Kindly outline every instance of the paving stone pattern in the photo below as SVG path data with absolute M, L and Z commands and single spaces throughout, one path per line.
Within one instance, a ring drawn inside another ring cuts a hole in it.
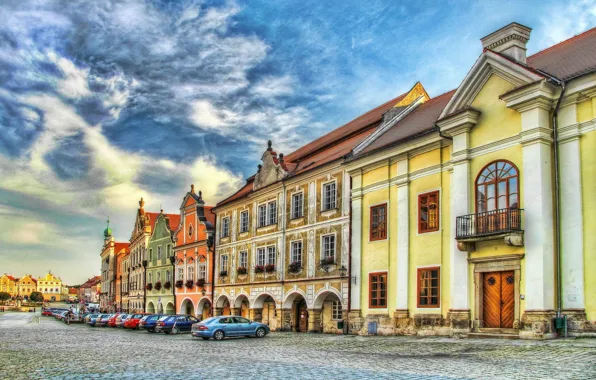
M 273 333 L 263 339 L 232 339 L 219 342 L 196 339 L 187 334 L 173 336 L 110 328 L 93 328 L 82 325 L 66 325 L 51 318 L 28 314 L 8 314 L 0 314 L 0 378 L 12 379 L 79 378 L 94 378 L 245 379 L 257 378 L 296 379 L 445 379 L 451 378 L 506 379 L 596 379 L 596 339 L 568 339 L 544 342 L 438 338 L 337 336 L 313 334 Z

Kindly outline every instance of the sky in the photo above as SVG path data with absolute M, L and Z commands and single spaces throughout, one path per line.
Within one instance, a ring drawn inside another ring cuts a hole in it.
M 212 205 L 235 192 L 254 171 L 269 138 L 277 152 L 287 153 L 402 93 L 420 81 L 432 97 L 457 87 L 481 52 L 480 38 L 515 20 L 533 29 L 527 50 L 531 54 L 596 26 L 596 0 L 562 1 L 475 1 L 319 0 L 173 1 L 157 0 L 85 1 L 1 0 L 0 5 L 0 274 L 43 276 L 49 269 L 69 284 L 78 284 L 100 272 L 100 255 L 108 215 L 116 241 L 129 241 L 141 196 L 145 199 L 147 211 L 176 213 L 191 184 L 202 191 L 207 204 Z

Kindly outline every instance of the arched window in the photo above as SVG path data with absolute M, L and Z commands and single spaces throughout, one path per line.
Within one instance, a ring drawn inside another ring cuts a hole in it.
M 484 167 L 480 172 L 476 180 L 476 212 L 479 213 L 502 209 L 515 209 L 519 208 L 519 174 L 517 169 L 511 162 L 500 160 L 491 163 Z

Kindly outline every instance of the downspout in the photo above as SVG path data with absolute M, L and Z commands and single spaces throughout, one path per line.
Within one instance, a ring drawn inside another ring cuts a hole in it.
M 217 230 L 217 219 L 216 217 L 214 228 L 211 236 L 207 235 L 207 248 L 210 255 L 211 277 L 211 284 L 212 282 L 211 291 L 211 316 L 215 316 L 215 308 L 214 304 L 215 300 L 214 298 L 215 290 L 215 262 L 216 258 L 215 249 L 215 234 Z M 212 241 L 211 248 L 209 245 L 209 237 Z
M 143 260 L 142 265 L 144 269 L 143 271 L 144 273 L 144 280 L 143 285 L 144 283 L 143 292 L 143 303 L 142 310 L 143 314 L 145 312 L 146 302 L 146 298 L 147 290 L 146 292 L 147 278 L 147 260 Z
M 286 234 L 287 212 L 286 214 L 287 206 L 286 185 L 285 181 L 282 181 L 282 187 L 284 203 L 283 214 L 282 212 L 283 218 L 282 231 L 283 255 L 281 256 L 283 259 L 283 263 L 285 266 L 286 251 Z M 281 274 L 281 288 L 284 289 L 285 278 L 284 273 L 285 275 L 285 270 L 286 266 L 279 269 L 282 269 Z M 280 311 L 282 323 L 282 331 L 285 331 L 283 324 L 284 319 L 283 299 Z M 293 206 L 290 203 L 290 213 Z M 290 323 L 290 332 L 292 331 L 292 327 Z
M 349 208 L 350 212 L 349 217 L 349 233 L 348 256 L 348 300 L 347 304 L 348 318 L 351 310 L 352 272 L 352 220 L 353 216 L 352 209 L 352 199 L 351 195 L 352 187 L 352 178 L 350 175 L 350 191 Z

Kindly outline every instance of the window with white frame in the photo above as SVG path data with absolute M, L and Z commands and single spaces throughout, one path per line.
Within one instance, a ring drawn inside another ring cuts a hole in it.
M 274 246 L 269 246 L 271 247 L 267 247 L 268 253 L 268 262 L 266 262 L 270 265 L 275 265 L 276 253 L 276 247 Z
M 248 232 L 249 226 L 249 215 L 248 211 L 242 211 L 240 217 L 240 231 L 241 233 Z
M 222 219 L 222 229 L 221 231 L 222 237 L 229 237 L 229 224 L 230 220 L 229 217 L 227 217 Z
M 335 235 L 326 235 L 322 237 L 323 241 L 322 247 L 323 251 L 323 258 L 326 259 L 330 258 L 334 260 L 335 260 L 335 254 L 336 246 Z
M 152 261 L 153 259 L 153 250 L 151 249 L 149 249 L 149 261 Z
M 179 268 L 178 271 L 178 280 L 183 281 L 184 279 L 184 272 L 183 268 Z
M 247 262 L 248 258 L 247 251 L 241 251 L 239 254 L 239 266 L 245 268 L 247 268 Z
M 152 283 L 152 273 L 149 273 L 148 278 L 148 283 Z
M 265 248 L 258 248 L 257 251 L 257 265 L 262 266 L 264 266 L 266 263 L 266 255 Z
M 170 282 L 171 280 L 170 271 L 168 270 L 166 270 L 166 282 Z
M 188 266 L 188 278 L 189 280 L 193 280 L 194 282 L 194 267 L 195 266 L 192 265 Z
M 157 272 L 157 281 L 161 281 L 161 272 Z
M 331 182 L 323 185 L 323 210 L 328 210 L 335 209 L 336 207 L 336 184 L 335 182 Z
M 161 260 L 161 255 L 162 251 L 161 246 L 158 246 L 157 249 L 157 259 L 160 260 Z
M 258 208 L 258 215 L 259 221 L 258 226 L 261 227 L 265 226 L 267 223 L 267 205 L 260 205 Z
M 291 217 L 294 218 L 301 218 L 303 215 L 303 193 L 301 192 L 292 195 L 292 212 Z
M 228 256 L 226 255 L 222 255 L 220 258 L 220 271 L 224 271 L 228 269 Z
M 271 225 L 276 223 L 277 210 L 276 203 L 274 200 L 273 202 L 269 202 L 267 206 L 268 206 L 268 224 Z
M 302 241 L 295 241 L 291 242 L 291 263 L 292 263 L 296 262 L 301 264 L 302 262 Z
M 206 265 L 204 264 L 199 264 L 198 269 L 198 278 L 201 279 L 205 279 L 206 277 Z
M 341 303 L 338 301 L 333 301 L 332 306 L 332 319 L 335 320 L 341 320 L 342 318 L 342 312 Z

